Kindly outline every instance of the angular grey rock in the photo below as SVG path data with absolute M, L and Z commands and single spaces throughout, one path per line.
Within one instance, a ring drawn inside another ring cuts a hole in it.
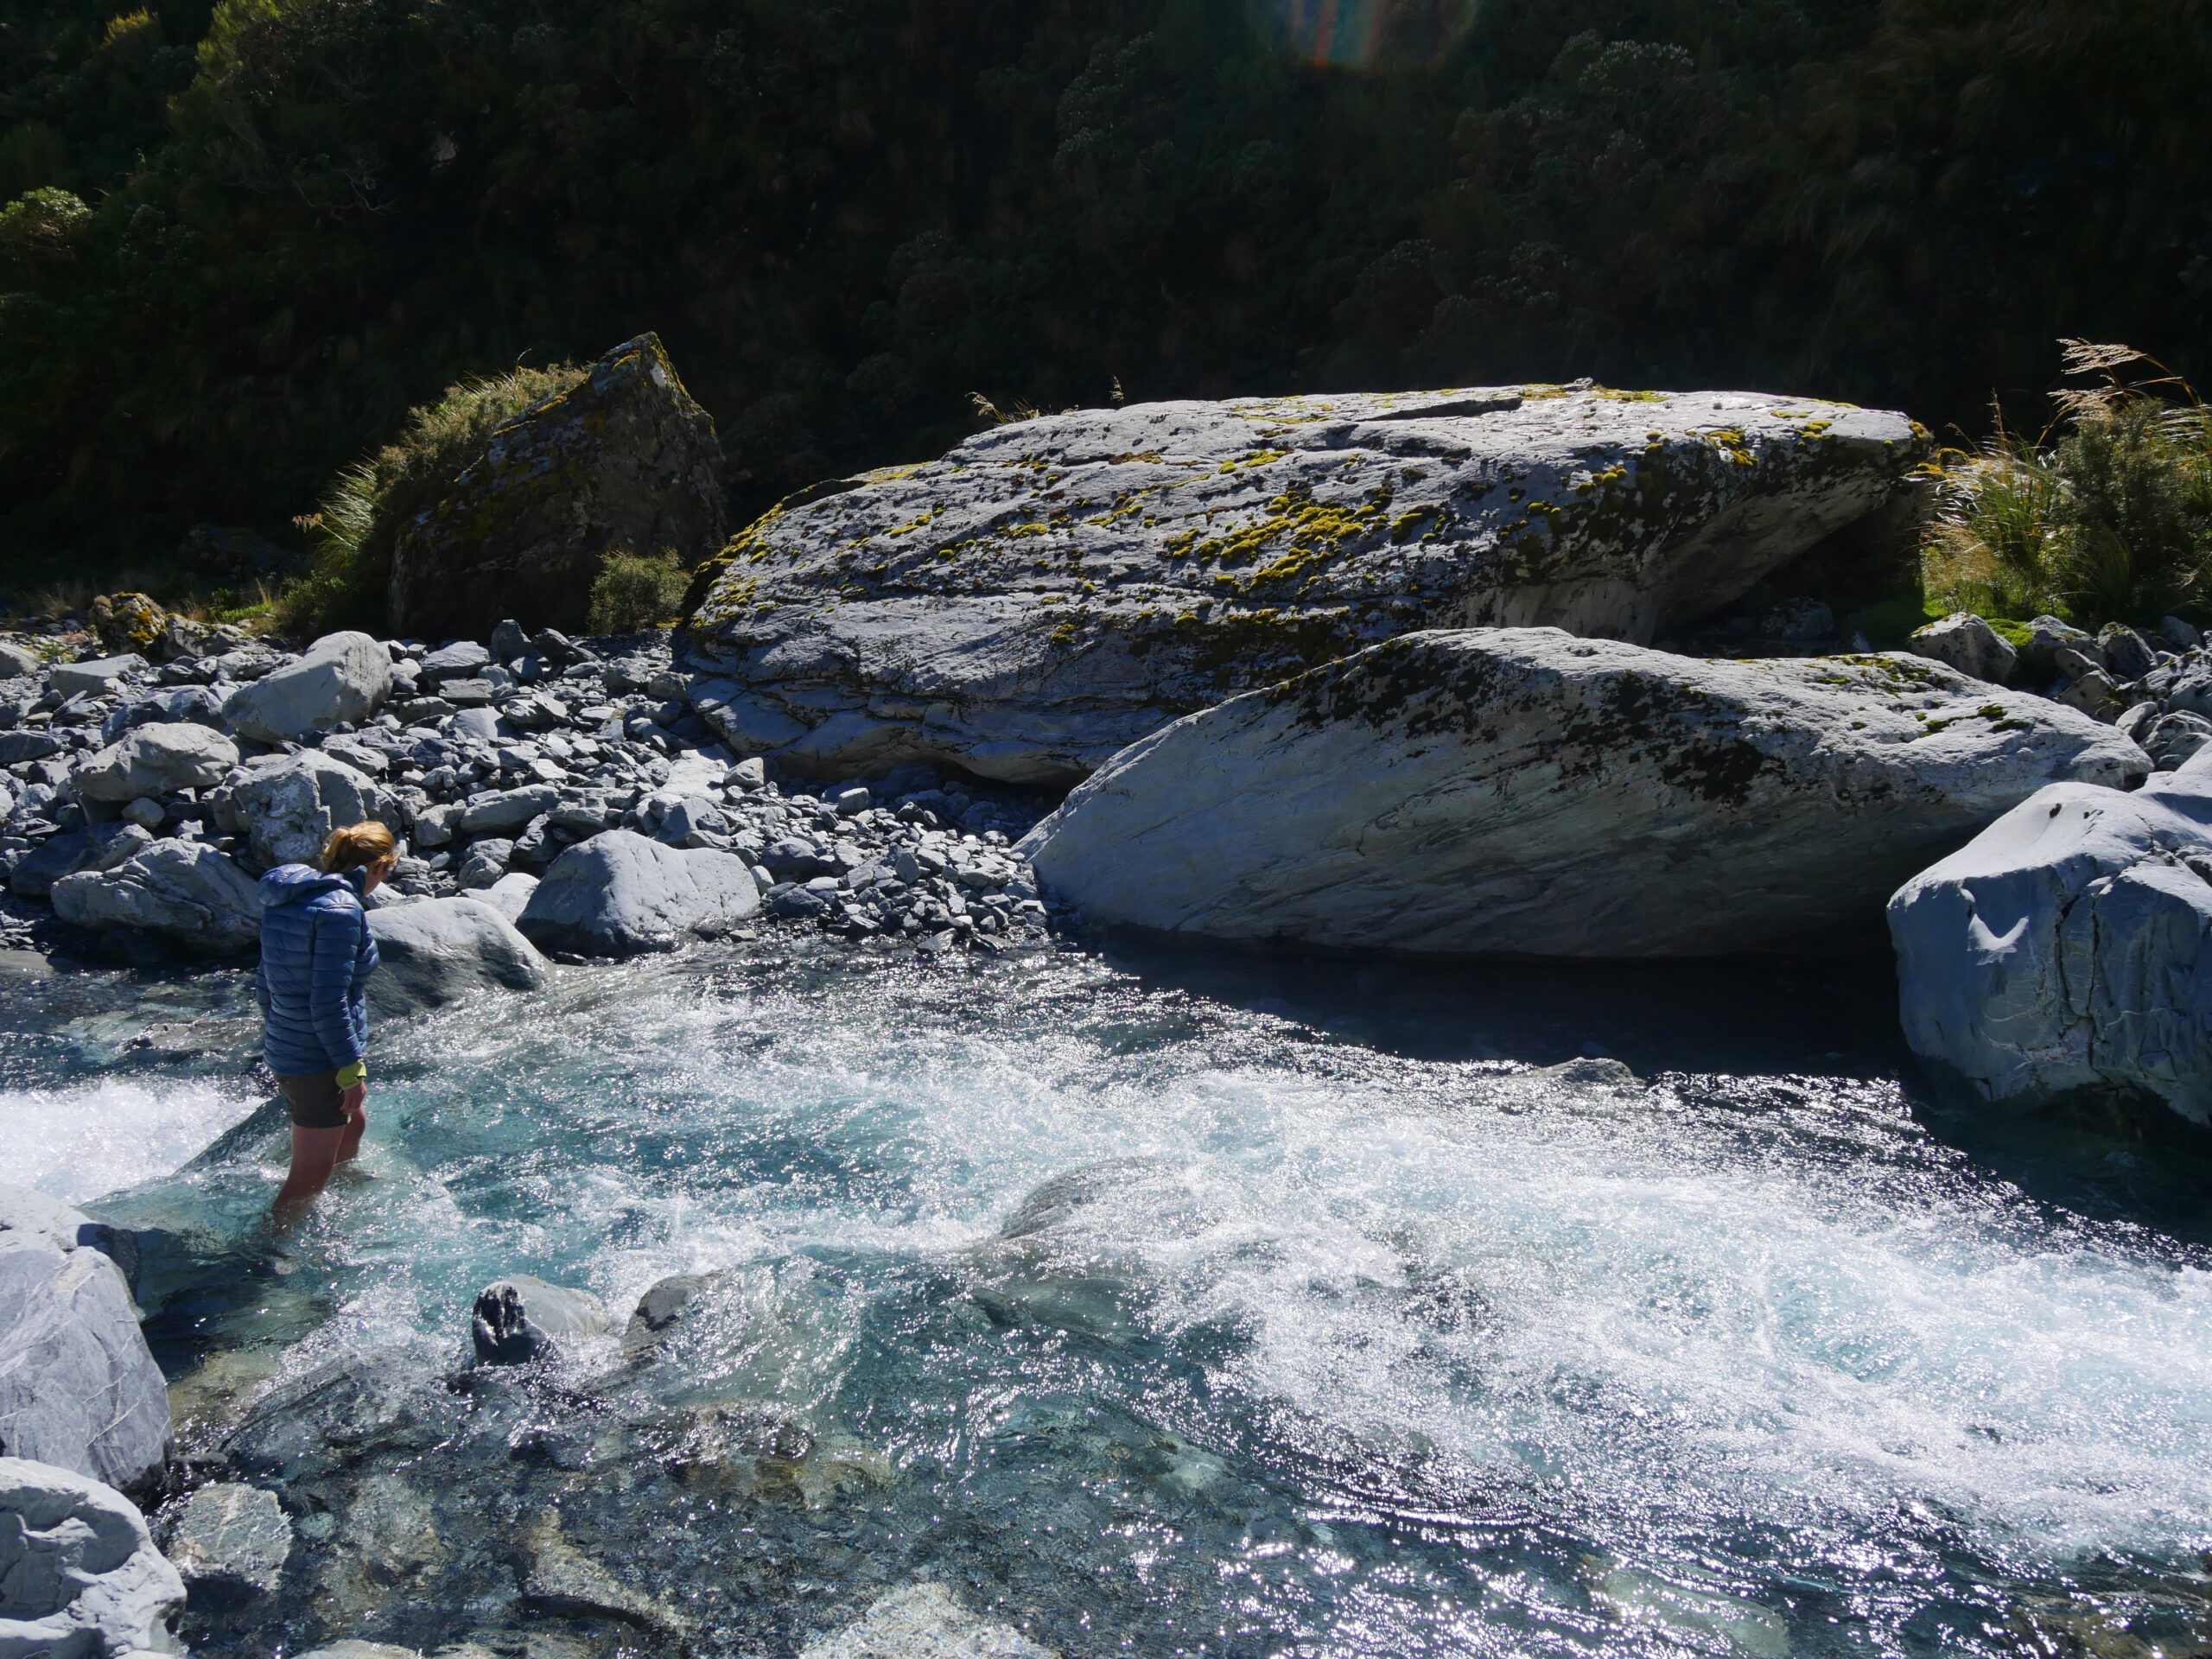
M 1082 410 L 993 429 L 926 466 L 893 468 L 804 492 L 750 526 L 715 560 L 712 589 L 688 623 L 682 652 L 730 710 L 747 692 L 811 731 L 778 751 L 785 765 L 821 777 L 880 772 L 904 758 L 945 760 L 998 779 L 1071 781 L 1168 720 L 1384 639 L 1421 628 L 1537 623 L 1637 640 L 1731 601 L 1828 533 L 1884 507 L 1929 446 L 1927 435 L 1901 416 L 1762 395 L 1522 387 L 1414 394 L 1321 396 Z
M 2056 700 L 2098 721 L 2110 723 L 2124 710 L 2111 677 L 2101 669 L 2091 668 L 2079 673 L 2056 696 Z
M 2048 614 L 2038 616 L 2029 624 L 2029 640 L 2018 653 L 2018 672 L 2024 684 L 2043 685 L 2061 673 L 2056 655 L 2062 648 L 2080 651 L 2094 656 L 2097 649 L 2094 638 L 2084 631 Z
M 156 832 L 168 816 L 160 801 L 149 798 L 139 798 L 126 804 L 121 810 L 121 818 L 152 833 Z
M 671 849 L 627 830 L 607 832 L 565 850 L 550 866 L 517 922 L 520 931 L 543 950 L 561 950 L 588 956 L 620 957 L 671 950 L 688 938 L 713 938 L 728 932 L 760 908 L 760 895 L 743 859 L 728 853 Z
M 243 1484 L 229 1483 L 204 1487 L 192 1495 L 178 1513 L 168 1535 L 168 1557 L 194 1592 L 235 1595 L 272 1592 L 278 1586 L 293 1543 L 292 1526 L 275 1493 Z
M 502 791 L 468 804 L 458 821 L 457 831 L 466 836 L 508 832 L 521 829 L 534 818 L 555 809 L 560 803 L 560 790 L 552 785 L 537 785 Z
M 540 953 L 499 909 L 472 896 L 429 899 L 369 912 L 368 925 L 379 950 L 380 967 L 369 983 L 369 999 L 378 1013 L 404 1016 L 447 1007 L 491 990 L 535 991 L 545 984 L 548 967 Z
M 504 875 L 488 887 L 472 893 L 469 896 L 474 902 L 490 906 L 512 923 L 517 921 L 539 882 L 539 877 L 518 870 Z
M 38 675 L 44 668 L 43 659 L 31 647 L 15 640 L 0 639 L 0 678 L 22 677 Z
M 613 1322 L 601 1300 L 588 1291 L 553 1285 L 530 1274 L 512 1274 L 496 1281 L 478 1294 L 472 1313 L 472 1341 L 479 1363 L 518 1364 L 556 1357 L 562 1338 L 604 1334 L 613 1330 Z
M 1961 1078 L 1981 1100 L 2023 1109 L 2077 1096 L 2157 1101 L 2191 1122 L 2212 1126 L 2212 753 L 2202 753 L 2131 794 L 2085 783 L 2053 784 L 2020 804 L 1960 850 L 1904 883 L 1889 904 L 1889 925 L 1899 963 L 1901 1019 L 1911 1048 Z
M 45 759 L 60 753 L 66 746 L 58 734 L 46 729 L 10 730 L 0 735 L 0 765 L 16 765 Z
M 2130 683 L 2139 679 L 2156 665 L 2155 650 L 2139 632 L 2125 625 L 2117 622 L 2107 625 L 2097 636 L 2097 646 L 2107 670 L 2117 683 Z
M 10 891 L 22 897 L 50 900 L 54 885 L 67 876 L 80 871 L 105 871 L 121 865 L 152 844 L 153 837 L 140 825 L 124 823 L 93 824 L 83 830 L 49 837 L 15 867 L 10 876 Z
M 496 711 L 487 707 L 462 709 L 452 717 L 449 728 L 452 735 L 458 740 L 489 742 L 497 741 L 499 735 L 499 721 Z
M 1906 652 L 1943 663 L 1970 677 L 2000 686 L 2010 682 L 2018 658 L 2013 647 L 1993 630 L 1984 619 L 1972 613 L 1958 612 L 1916 631 L 1905 643 Z
M 493 661 L 490 651 L 483 645 L 471 639 L 459 639 L 425 654 L 421 660 L 422 677 L 437 683 L 447 680 L 474 678 Z
M 50 1463 L 128 1491 L 157 1476 L 166 1461 L 170 1428 L 166 1384 L 141 1332 L 132 1296 L 121 1268 L 105 1253 L 85 1245 L 60 1250 L 29 1231 L 0 1232 L 0 1455 Z
M 1014 849 L 1095 920 L 1211 937 L 1419 950 L 1619 957 L 1817 950 L 1875 923 L 1897 881 L 2054 779 L 2128 783 L 2149 772 L 2149 757 L 2118 734 L 2036 696 L 2001 691 L 1912 655 L 1710 662 L 1541 629 L 1447 631 L 1410 636 L 1181 721 L 1116 757 Z
M 508 838 L 487 836 L 473 842 L 454 874 L 457 885 L 466 890 L 487 889 L 504 877 L 517 849 L 515 842 Z
M 2170 615 L 2162 619 L 2158 630 L 2159 638 L 2168 650 L 2179 653 L 2199 648 L 2202 641 L 2202 636 L 2199 630 L 2183 619 Z
M 0 1653 L 16 1659 L 48 1655 L 55 1659 L 110 1659 L 183 1649 L 175 1630 L 186 1602 L 186 1588 L 177 1572 L 155 1547 L 142 1513 L 123 1494 L 97 1479 L 41 1461 L 0 1456 Z
M 741 759 L 754 757 L 782 747 L 808 734 L 808 726 L 784 713 L 775 703 L 748 693 L 734 681 L 724 678 L 706 678 L 693 683 L 688 694 L 693 708 Z
M 79 795 L 93 800 L 116 802 L 214 786 L 240 760 L 236 745 L 219 733 L 191 722 L 143 725 L 77 766 L 72 778 Z
M 210 799 L 211 810 L 219 828 L 248 836 L 253 858 L 263 869 L 288 862 L 314 863 L 332 830 L 372 818 L 397 829 L 404 822 L 388 793 L 363 772 L 314 750 L 257 762 L 234 782 L 226 782 Z
M 118 656 L 70 664 L 56 664 L 47 671 L 48 687 L 65 696 L 86 693 L 99 695 L 110 691 L 120 681 L 149 667 L 145 658 L 134 652 Z
M 226 715 L 241 733 L 257 741 L 273 743 L 326 731 L 341 721 L 359 723 L 370 717 L 391 693 L 391 676 L 389 655 L 377 639 L 365 633 L 342 631 L 315 640 L 299 660 L 272 671 L 234 693 L 225 704 Z
M 1053 1659 L 1054 1650 L 1036 1643 L 1009 1624 L 969 1612 L 943 1584 L 925 1581 L 879 1599 L 862 1618 L 811 1642 L 800 1650 L 800 1659 Z
M 531 638 L 517 621 L 508 619 L 500 621 L 492 631 L 490 640 L 490 658 L 502 664 L 511 664 L 531 652 Z
M 262 909 L 256 883 L 226 854 L 207 843 L 171 839 L 155 842 L 111 871 L 82 871 L 54 882 L 50 899 L 61 920 L 96 931 L 127 928 L 168 938 L 197 955 L 217 958 L 245 953 L 257 944 Z
M 395 550 L 390 594 L 391 625 L 401 633 L 483 635 L 515 608 L 534 623 L 575 630 L 587 623 L 592 586 L 609 550 L 671 549 L 692 563 L 720 546 L 727 520 L 719 477 L 721 452 L 711 417 L 685 391 L 657 335 L 647 334 L 624 343 L 593 364 L 582 384 L 519 415 L 493 433 L 484 453 L 455 479 L 442 499 L 403 531 Z
M 2212 740 L 2212 720 L 2194 713 L 2179 711 L 2158 716 L 2138 741 L 2152 757 L 2158 772 L 2174 772 Z

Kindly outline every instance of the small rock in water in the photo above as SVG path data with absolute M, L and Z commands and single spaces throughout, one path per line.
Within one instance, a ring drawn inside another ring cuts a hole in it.
M 275 1494 L 241 1484 L 222 1484 L 201 1489 L 190 1497 L 178 1515 L 169 1537 L 168 1554 L 194 1593 L 268 1593 L 276 1587 L 293 1542 L 291 1524 Z
M 1052 1659 L 1053 1650 L 1035 1643 L 1011 1625 L 969 1612 L 942 1583 L 918 1584 L 877 1600 L 863 1618 L 813 1642 L 801 1650 L 800 1659 Z
M 601 1301 L 588 1291 L 553 1285 L 531 1275 L 515 1274 L 495 1282 L 478 1294 L 472 1313 L 472 1339 L 479 1363 L 512 1366 L 550 1357 L 559 1353 L 556 1338 L 602 1334 L 612 1329 L 612 1322 Z

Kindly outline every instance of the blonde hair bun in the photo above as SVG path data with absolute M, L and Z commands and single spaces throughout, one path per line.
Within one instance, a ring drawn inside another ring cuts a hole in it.
M 334 830 L 324 842 L 319 865 L 325 873 L 340 874 L 397 861 L 396 842 L 391 830 L 383 823 L 371 819 Z

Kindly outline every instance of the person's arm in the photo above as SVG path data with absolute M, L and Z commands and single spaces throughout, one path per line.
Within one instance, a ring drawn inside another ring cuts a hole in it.
M 365 931 L 365 918 L 359 912 L 327 912 L 316 917 L 313 925 L 310 976 L 310 1008 L 312 1022 L 331 1067 L 341 1068 L 365 1058 L 365 1033 L 353 1020 L 352 989 L 361 933 Z

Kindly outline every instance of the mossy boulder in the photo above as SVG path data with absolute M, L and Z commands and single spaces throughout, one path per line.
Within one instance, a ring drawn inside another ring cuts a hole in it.
M 1902 416 L 1745 392 L 1621 392 L 1585 385 L 1163 404 L 1067 413 L 995 428 L 934 461 L 824 484 L 784 504 L 734 538 L 703 575 L 683 649 L 702 679 L 763 692 L 809 728 L 838 721 L 836 742 L 800 746 L 793 762 L 830 775 L 926 757 L 1007 779 L 1074 781 L 1124 745 L 1183 714 L 1414 629 L 1537 624 L 1637 641 L 1732 600 L 1833 532 L 1883 509 L 1929 448 L 1927 435 Z
M 2123 786 L 2148 775 L 2150 758 L 2120 733 L 2051 701 L 1993 687 L 1909 654 L 1715 662 L 1529 627 L 1418 632 L 1179 721 L 1112 759 L 1020 845 L 1044 881 L 1098 920 L 1207 938 L 1440 952 L 1618 958 L 1834 950 L 1879 939 L 1885 900 L 1898 883 L 2047 784 L 2066 780 Z
M 593 583 L 609 555 L 671 549 L 688 565 L 721 547 L 728 525 L 718 474 L 722 454 L 711 416 L 687 393 L 657 335 L 646 333 L 599 359 L 575 388 L 530 408 L 495 430 L 483 452 L 460 474 L 447 493 L 404 529 L 396 543 L 389 594 L 390 623 L 395 633 L 434 639 L 486 637 L 502 619 L 578 632 L 587 625 Z

